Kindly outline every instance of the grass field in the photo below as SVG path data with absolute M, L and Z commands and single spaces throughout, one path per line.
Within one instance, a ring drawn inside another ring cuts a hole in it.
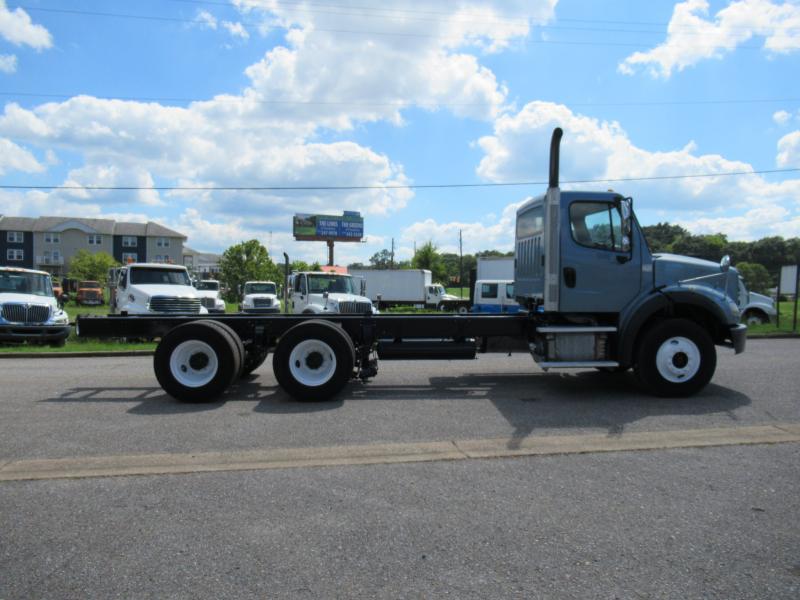
M 756 325 L 748 326 L 748 333 L 763 335 L 776 335 L 792 333 L 794 301 L 790 302 L 779 302 L 780 325 L 776 327 L 772 324 Z M 800 311 L 798 311 L 797 320 L 797 332 L 800 332 Z

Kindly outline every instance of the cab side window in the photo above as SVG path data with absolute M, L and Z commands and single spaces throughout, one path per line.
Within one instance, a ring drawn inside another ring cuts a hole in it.
M 578 244 L 592 248 L 621 252 L 623 251 L 622 217 L 618 207 L 614 204 L 606 202 L 587 202 L 580 201 L 570 204 L 570 225 L 573 238 Z
M 483 283 L 481 287 L 481 298 L 498 298 L 498 284 L 494 283 Z

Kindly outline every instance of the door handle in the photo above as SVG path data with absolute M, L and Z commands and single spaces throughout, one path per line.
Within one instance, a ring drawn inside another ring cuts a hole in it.
M 569 288 L 574 288 L 576 285 L 576 272 L 574 268 L 570 267 L 564 267 L 563 272 L 564 279 L 565 285 Z

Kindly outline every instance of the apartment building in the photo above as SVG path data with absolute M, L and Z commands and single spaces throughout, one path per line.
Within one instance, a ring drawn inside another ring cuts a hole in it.
M 220 267 L 219 263 L 221 255 L 213 253 L 203 252 L 198 251 L 184 245 L 183 250 L 183 263 L 192 273 L 201 278 L 206 279 L 213 279 L 219 277 Z
M 154 222 L 140 223 L 119 222 L 109 219 L 94 219 L 67 217 L 11 217 L 0 215 L 0 265 L 44 270 L 62 278 L 68 273 L 70 260 L 81 249 L 94 253 L 104 251 L 123 264 L 130 262 L 167 262 L 181 264 L 183 260 L 183 245 L 186 239 L 185 235 Z

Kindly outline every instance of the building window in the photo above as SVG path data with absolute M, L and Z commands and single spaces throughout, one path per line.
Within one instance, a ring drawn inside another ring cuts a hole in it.
M 24 261 L 24 251 L 21 249 L 7 249 L 7 261 Z
M 170 246 L 170 239 L 165 237 L 158 237 L 160 238 L 156 238 L 156 246 L 160 248 L 169 248 Z
M 45 243 L 55 244 L 60 243 L 60 233 L 46 232 L 44 235 L 44 239 Z
M 122 247 L 127 248 L 134 248 L 138 246 L 138 241 L 136 236 L 122 236 Z
M 88 237 L 88 244 L 91 245 L 101 245 L 102 243 L 102 235 L 98 234 L 89 234 Z
M 123 264 L 127 264 L 133 262 L 137 262 L 138 258 L 138 254 L 136 253 L 122 253 L 122 260 Z
M 7 231 L 7 242 L 12 243 L 23 243 L 24 239 L 24 232 L 18 231 Z

